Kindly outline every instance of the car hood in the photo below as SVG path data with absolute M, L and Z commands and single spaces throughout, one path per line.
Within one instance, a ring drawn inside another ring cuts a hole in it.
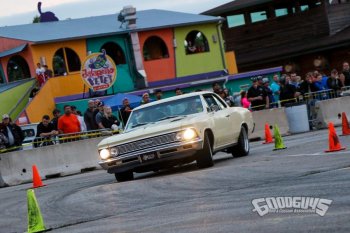
M 190 126 L 193 126 L 193 123 L 198 121 L 202 116 L 202 114 L 197 114 L 192 116 L 191 115 L 181 118 L 175 118 L 154 123 L 139 127 L 127 132 L 109 137 L 101 141 L 98 145 L 99 148 L 105 148 L 129 142 L 151 137 L 181 130 Z

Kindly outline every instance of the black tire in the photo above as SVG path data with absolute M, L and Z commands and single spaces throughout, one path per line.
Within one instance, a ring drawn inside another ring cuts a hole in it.
M 118 182 L 122 182 L 129 181 L 134 179 L 134 176 L 132 171 L 128 171 L 120 173 L 115 173 L 115 177 Z
M 250 148 L 248 134 L 246 128 L 242 126 L 241 129 L 237 145 L 236 145 L 232 148 L 232 152 L 231 152 L 234 157 L 240 157 L 247 156 L 249 153 Z
M 209 139 L 209 138 L 206 132 L 205 134 L 203 147 L 204 148 L 196 153 L 196 157 L 197 167 L 200 168 L 204 168 L 211 167 L 214 165 L 213 158 L 213 154 Z

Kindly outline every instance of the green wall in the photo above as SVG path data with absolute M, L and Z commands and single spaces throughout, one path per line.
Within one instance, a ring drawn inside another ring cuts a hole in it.
M 176 56 L 176 65 L 177 77 L 180 77 L 198 74 L 211 72 L 215 71 L 219 71 L 225 69 L 223 64 L 219 38 L 216 43 L 214 43 L 212 37 L 214 34 L 218 38 L 217 25 L 215 24 L 203 24 L 201 25 L 196 25 L 184 27 L 175 28 L 174 30 L 177 43 L 177 47 L 175 52 Z M 208 41 L 209 45 L 209 52 L 193 54 L 186 55 L 185 47 L 184 42 L 188 33 L 194 30 L 197 30 L 203 33 Z
M 117 66 L 117 76 L 116 81 L 113 86 L 113 89 L 112 86 L 109 90 L 108 88 L 107 94 L 113 94 L 113 90 L 114 88 L 114 93 L 124 92 L 131 91 L 135 89 L 134 86 L 133 77 L 132 79 L 130 64 L 126 63 L 128 64 L 118 65 Z M 127 62 L 131 61 L 129 50 L 127 43 L 127 39 L 126 37 L 116 36 L 111 36 L 109 37 L 105 37 L 89 39 L 87 41 L 87 50 L 93 52 L 91 53 L 100 52 L 101 47 L 106 43 L 109 42 L 113 42 L 119 45 L 122 49 L 124 53 L 126 61 Z
M 22 102 L 20 103 L 19 104 L 13 112 L 10 117 L 15 120 L 22 111 L 27 104 L 29 99 L 29 94 L 27 94 L 27 92 L 33 85 L 35 81 L 34 79 L 17 86 L 5 91 L 0 93 L 0 115 L 1 117 L 4 113 L 9 114 L 11 110 L 15 107 L 21 98 L 24 97 Z M 25 97 L 23 96 L 26 95 Z

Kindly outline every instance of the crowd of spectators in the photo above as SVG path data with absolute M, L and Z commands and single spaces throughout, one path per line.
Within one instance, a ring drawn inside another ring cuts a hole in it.
M 295 103 L 301 100 L 322 100 L 330 98 L 339 97 L 341 91 L 343 87 L 350 86 L 350 68 L 348 62 L 344 62 L 342 71 L 338 72 L 335 68 L 331 71 L 329 76 L 318 71 L 308 72 L 303 79 L 294 72 L 284 74 L 279 77 L 277 74 L 273 76 L 273 81 L 270 85 L 269 79 L 261 76 L 252 78 L 252 86 L 248 89 L 246 98 L 244 98 L 246 93 L 242 93 L 241 98 L 242 107 L 249 108 L 254 111 L 282 106 L 287 106 Z M 249 105 L 247 101 L 251 102 Z

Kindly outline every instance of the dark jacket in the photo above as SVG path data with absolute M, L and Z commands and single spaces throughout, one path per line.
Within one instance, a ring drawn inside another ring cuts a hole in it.
M 132 108 L 129 106 L 124 106 L 120 109 L 119 113 L 119 117 L 122 122 L 125 128 L 125 126 L 129 117 L 131 113 Z M 128 108 L 131 110 L 126 110 L 126 108 Z
M 84 114 L 84 121 L 86 125 L 88 131 L 93 130 L 99 129 L 98 128 L 98 127 L 95 120 L 95 115 L 96 117 L 95 111 L 92 111 L 89 109 L 88 108 Z
M 24 139 L 24 135 L 20 127 L 15 124 L 11 123 L 8 125 L 9 131 L 10 129 L 14 138 L 14 144 L 12 145 L 9 144 L 9 141 L 6 145 L 7 148 L 15 146 L 22 146 L 22 143 Z M 1 130 L 1 132 L 5 135 L 7 139 L 9 139 L 8 134 L 7 127 L 4 125 L 2 125 Z
M 302 95 L 305 95 L 306 93 L 315 92 L 319 91 L 319 90 L 314 83 L 310 83 L 306 81 L 305 81 L 301 83 L 298 90 Z
M 117 118 L 116 116 L 112 115 L 108 118 L 104 115 L 102 118 L 102 125 L 106 128 L 111 128 L 113 124 L 117 125 L 118 127 L 120 124 L 120 123 Z

